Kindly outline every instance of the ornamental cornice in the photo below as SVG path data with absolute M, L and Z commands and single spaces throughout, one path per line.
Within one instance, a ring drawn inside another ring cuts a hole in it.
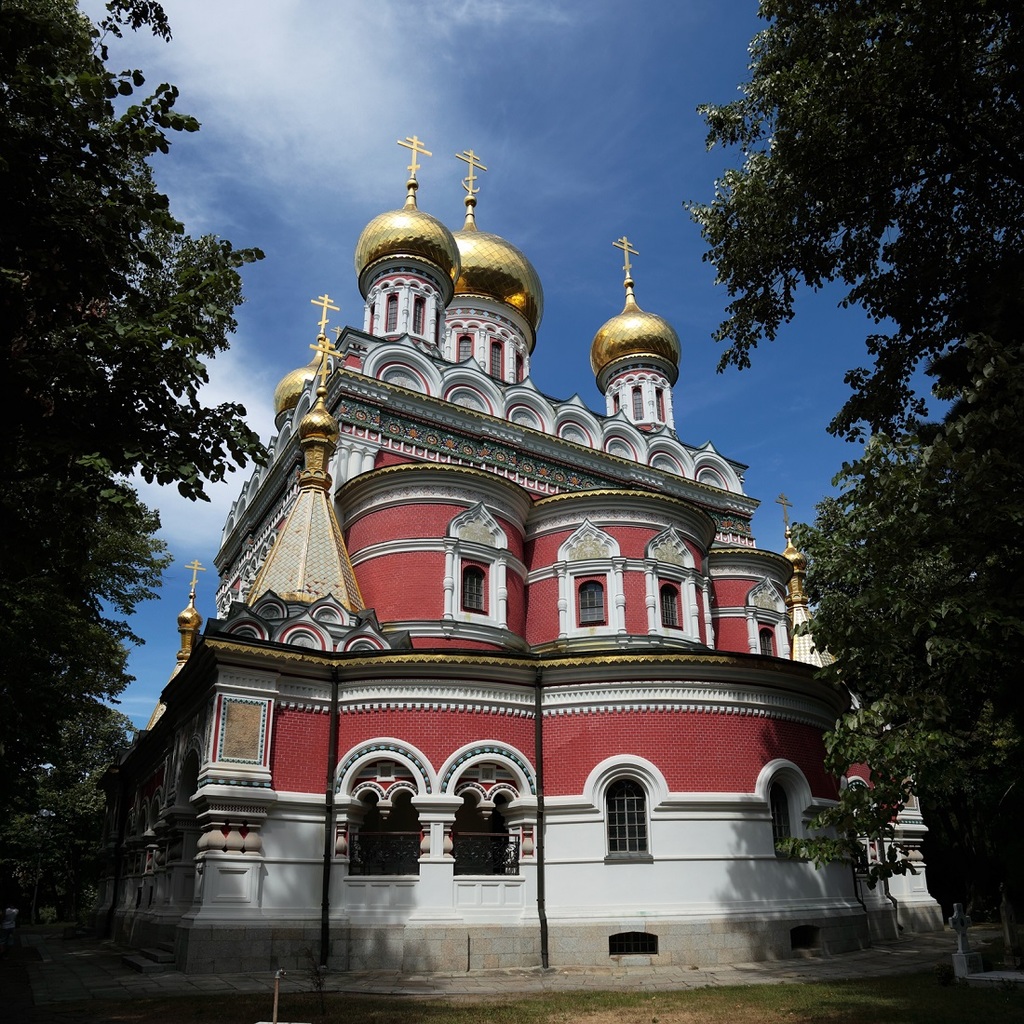
M 590 687 L 585 685 L 544 690 L 544 717 L 555 717 L 567 715 L 639 712 L 680 712 L 734 715 L 791 721 L 821 728 L 830 728 L 835 724 L 836 713 L 822 702 L 793 694 L 767 691 L 761 688 L 716 686 L 712 684 L 683 684 L 667 680 L 626 686 L 612 684 Z
M 709 553 L 708 564 L 710 576 L 723 578 L 732 577 L 745 572 L 761 575 L 770 567 L 778 572 L 777 578 L 784 584 L 792 573 L 792 564 L 782 555 L 774 551 L 741 547 L 713 547 Z

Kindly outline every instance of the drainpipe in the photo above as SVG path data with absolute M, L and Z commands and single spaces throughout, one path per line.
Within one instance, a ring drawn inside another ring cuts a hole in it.
M 331 667 L 331 704 L 328 753 L 326 767 L 324 835 L 320 946 L 320 965 L 327 965 L 330 945 L 330 926 L 329 921 L 330 899 L 330 877 L 335 844 L 334 829 L 335 802 L 334 797 L 334 773 L 337 760 L 339 709 L 339 674 L 336 666 Z
M 541 966 L 546 970 L 549 966 L 548 923 L 546 912 L 545 873 L 545 835 L 543 765 L 542 667 L 538 665 L 535 671 L 535 755 L 537 794 L 537 818 L 535 844 L 537 875 L 537 901 L 540 932 Z

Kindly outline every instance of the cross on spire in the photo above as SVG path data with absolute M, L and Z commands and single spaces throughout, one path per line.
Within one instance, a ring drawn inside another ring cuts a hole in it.
M 329 320 L 327 314 L 327 310 L 340 311 L 340 307 L 333 305 L 329 296 L 325 293 L 316 299 L 310 300 L 312 305 L 313 304 L 321 307 L 321 318 L 318 325 L 320 334 L 323 335 Z
M 631 270 L 630 255 L 639 255 L 638 251 L 634 248 L 624 234 L 620 239 L 613 242 L 613 246 L 621 249 L 624 253 L 624 264 L 623 269 L 628 279 L 631 275 Z
M 184 567 L 192 571 L 192 577 L 190 585 L 190 590 L 194 596 L 197 581 L 198 573 L 206 570 L 197 559 L 195 559 Z
M 408 169 L 412 178 L 416 178 L 416 173 L 421 165 L 417 161 L 417 155 L 421 155 L 432 156 L 432 153 L 425 148 L 422 142 L 418 137 L 414 135 L 403 140 L 397 140 L 397 144 L 410 150 L 412 154 L 412 158 Z
M 788 532 L 790 525 L 788 513 L 789 508 L 792 506 L 788 498 L 784 494 L 780 493 L 779 497 L 776 499 L 776 503 L 780 504 L 783 510 L 784 524 L 786 531 Z
M 487 171 L 488 168 L 480 162 L 479 158 L 472 149 L 468 149 L 456 154 L 456 158 L 461 160 L 469 165 L 469 173 L 467 177 L 463 179 L 462 184 L 467 193 L 472 196 L 479 192 L 479 188 L 474 188 L 473 185 L 477 178 L 475 170 Z
M 338 357 L 340 354 L 338 350 L 333 347 L 325 334 L 321 333 L 317 339 L 317 343 L 309 346 L 312 349 L 320 353 L 321 357 L 320 365 L 316 375 L 320 377 L 319 387 L 323 389 L 326 385 L 326 378 L 329 372 L 327 363 L 328 357 Z

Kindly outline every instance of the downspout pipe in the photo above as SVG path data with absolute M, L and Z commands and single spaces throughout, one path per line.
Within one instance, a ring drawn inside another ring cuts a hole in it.
M 546 910 L 545 861 L 545 826 L 543 728 L 542 681 L 542 667 L 538 665 L 535 671 L 535 754 L 537 797 L 537 817 L 535 842 L 537 877 L 537 902 L 540 933 L 541 967 L 545 969 L 549 968 L 549 940 Z
M 334 829 L 335 808 L 334 775 L 338 754 L 339 692 L 339 674 L 337 666 L 331 666 L 331 703 L 325 789 L 324 834 L 320 944 L 320 965 L 325 966 L 329 963 L 330 941 L 330 881 L 335 842 Z

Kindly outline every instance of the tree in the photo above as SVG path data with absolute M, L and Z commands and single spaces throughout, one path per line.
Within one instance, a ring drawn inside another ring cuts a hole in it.
M 911 793 L 919 793 L 932 828 L 953 852 L 960 890 L 980 909 L 991 907 L 1000 878 L 1021 898 L 1024 693 L 1017 684 L 1024 653 L 1024 563 L 1020 538 L 1024 507 L 1024 159 L 1024 8 L 1007 0 L 956 0 L 938 5 L 919 0 L 763 0 L 760 13 L 770 24 L 752 42 L 751 78 L 734 104 L 704 107 L 710 143 L 739 147 L 744 165 L 723 175 L 710 205 L 689 204 L 731 300 L 716 337 L 730 343 L 720 364 L 746 366 L 760 340 L 774 340 L 796 312 L 799 287 L 843 286 L 843 306 L 861 306 L 879 327 L 866 341 L 873 364 L 846 373 L 853 394 L 831 423 L 832 432 L 867 442 L 861 457 L 842 468 L 840 496 L 819 506 L 817 522 L 795 536 L 810 557 L 808 589 L 816 608 L 814 639 L 838 659 L 822 676 L 854 693 L 857 702 L 829 738 L 831 768 L 839 775 L 856 762 L 871 765 L 873 789 L 848 788 L 837 809 L 821 818 L 837 837 L 802 843 L 801 851 L 822 860 L 854 853 L 857 833 L 891 834 L 892 816 Z M 935 397 L 949 406 L 944 422 L 929 424 L 913 378 L 923 369 L 933 376 Z M 907 869 L 894 847 L 894 860 L 876 874 Z
M 101 851 L 105 808 L 104 796 L 98 784 L 106 769 L 128 745 L 132 727 L 130 718 L 95 701 L 61 724 L 61 754 L 59 763 L 39 765 L 30 775 L 30 802 L 26 808 L 5 816 L 0 823 L 0 849 L 5 870 L 18 882 L 24 901 L 31 897 L 35 909 L 52 908 L 59 920 L 74 921 L 91 908 L 91 894 L 104 868 Z
M 6 532 L 0 552 L 0 583 L 6 603 L 0 634 L 4 657 L 0 686 L 5 712 L 0 718 L 4 789 L 57 756 L 60 731 L 98 700 L 114 697 L 127 684 L 124 643 L 136 641 L 123 621 L 158 582 L 164 559 L 156 516 L 140 503 L 128 476 L 175 484 L 185 497 L 204 499 L 204 480 L 217 481 L 237 463 L 262 456 L 262 448 L 235 403 L 207 409 L 198 395 L 208 376 L 204 361 L 227 347 L 241 293 L 240 268 L 263 255 L 216 238 L 188 238 L 154 183 L 149 160 L 168 149 L 173 133 L 198 129 L 198 122 L 174 109 L 178 90 L 164 83 L 146 99 L 134 99 L 145 78 L 139 70 L 109 71 L 104 37 L 146 25 L 166 40 L 170 33 L 161 7 L 146 0 L 111 0 L 108 18 L 97 28 L 68 0 L 8 0 L 0 8 L 0 184 L 5 204 L 0 229 L 0 379 L 4 379 L 7 417 L 0 457 L 0 511 Z
M 732 299 L 715 337 L 730 343 L 720 365 L 749 366 L 751 352 L 762 339 L 774 340 L 793 315 L 800 285 L 816 289 L 831 281 L 846 287 L 843 305 L 862 307 L 880 328 L 866 342 L 874 366 L 853 368 L 846 375 L 854 393 L 832 423 L 832 431 L 847 436 L 909 428 L 924 409 L 912 388 L 913 372 L 975 334 L 987 334 L 1003 345 L 1015 341 L 1024 311 L 1024 73 L 1024 9 L 1013 0 L 857 0 L 761 0 L 760 15 L 770 23 L 751 43 L 751 77 L 734 103 L 701 108 L 709 126 L 708 143 L 739 147 L 744 166 L 724 173 L 711 204 L 688 204 L 709 246 L 706 254 Z M 952 376 L 939 384 L 963 384 Z

